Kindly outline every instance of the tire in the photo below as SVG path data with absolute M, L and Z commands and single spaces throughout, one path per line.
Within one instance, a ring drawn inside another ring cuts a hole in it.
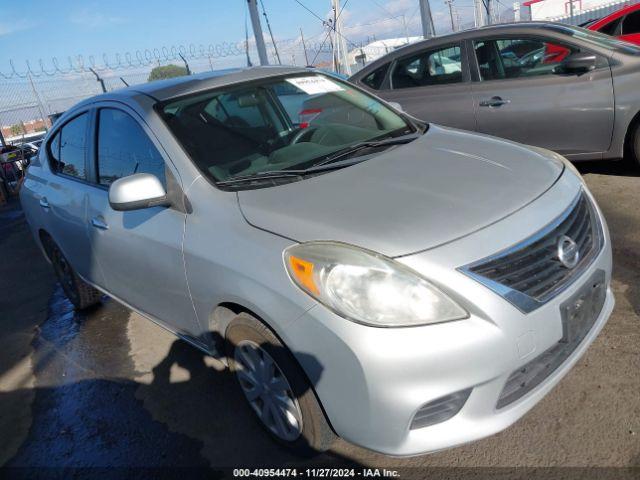
M 66 295 L 74 306 L 76 310 L 84 310 L 101 302 L 102 293 L 82 280 L 77 274 L 60 250 L 52 241 L 49 245 L 49 255 L 56 275 Z
M 626 147 L 626 155 L 629 161 L 636 169 L 640 168 L 640 122 L 635 122 L 635 125 L 631 128 L 633 129 L 628 139 L 628 143 Z
M 329 449 L 336 437 L 327 420 L 309 381 L 294 357 L 267 326 L 247 313 L 240 313 L 229 325 L 226 331 L 226 342 L 229 364 L 250 407 L 254 412 L 263 427 L 276 441 L 299 455 L 308 457 L 316 455 Z M 260 368 L 269 365 L 270 360 L 274 366 L 271 370 L 270 382 L 256 382 Z M 274 414 L 276 410 L 282 413 L 280 427 L 284 423 L 286 429 L 279 428 Z M 256 369 L 251 369 L 251 363 L 259 365 Z M 269 388 L 265 390 L 265 383 L 269 383 Z M 268 408 L 269 403 L 277 407 Z

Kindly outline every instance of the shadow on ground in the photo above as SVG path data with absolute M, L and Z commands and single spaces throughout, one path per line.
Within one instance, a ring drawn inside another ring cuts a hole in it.
M 585 175 L 591 173 L 603 175 L 634 177 L 640 176 L 640 166 L 638 166 L 628 159 L 623 159 L 619 160 L 584 161 L 580 162 L 576 162 L 575 165 L 582 175 Z
M 136 372 L 130 357 L 130 345 L 126 333 L 130 315 L 127 309 L 105 297 L 104 304 L 87 312 L 76 313 L 58 285 L 49 301 L 49 313 L 33 342 L 33 371 L 35 375 L 35 388 L 27 390 L 36 396 L 28 407 L 33 420 L 28 434 L 13 457 L 6 463 L 5 467 L 48 468 L 63 476 L 88 468 L 144 468 L 146 473 L 155 468 L 186 468 L 200 470 L 212 468 L 284 466 L 288 465 L 309 466 L 319 461 L 324 466 L 357 466 L 354 462 L 339 456 L 311 452 L 311 458 L 297 457 L 273 441 L 258 423 L 238 387 L 234 374 L 204 353 L 177 339 L 173 341 L 166 355 L 151 369 L 151 382 L 136 381 L 142 372 Z M 0 392 L 0 405 L 13 405 L 26 394 L 23 388 Z M 295 396 L 302 396 L 304 391 L 296 391 Z M 157 419 L 153 412 L 161 412 Z

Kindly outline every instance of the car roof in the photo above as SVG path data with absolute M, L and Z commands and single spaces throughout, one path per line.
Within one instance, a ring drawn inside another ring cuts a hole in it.
M 445 41 L 474 38 L 480 35 L 485 35 L 507 31 L 511 32 L 516 31 L 529 32 L 533 30 L 538 30 L 542 29 L 561 33 L 569 30 L 573 27 L 565 24 L 554 22 L 533 21 L 531 22 L 516 22 L 485 26 L 463 30 L 458 32 L 436 37 L 412 44 L 406 46 L 396 50 L 393 53 L 397 52 L 406 48 L 425 43 L 444 40 Z
M 479 36 L 506 33 L 533 33 L 542 29 L 553 32 L 562 33 L 573 28 L 569 25 L 554 22 L 534 21 L 528 22 L 516 22 L 485 26 L 472 28 L 440 36 L 434 37 L 410 44 L 406 45 L 387 54 L 364 67 L 350 78 L 355 80 L 360 78 L 391 60 L 398 58 L 406 54 L 410 54 L 423 48 L 430 45 L 438 45 L 451 42 L 473 39 Z
M 173 98 L 200 92 L 215 88 L 242 83 L 255 80 L 289 74 L 316 72 L 316 70 L 298 67 L 278 66 L 259 66 L 261 67 L 232 68 L 161 80 L 135 85 L 92 97 L 78 104 L 77 107 L 96 102 L 109 100 L 122 101 L 142 94 L 153 98 L 159 101 L 165 101 Z

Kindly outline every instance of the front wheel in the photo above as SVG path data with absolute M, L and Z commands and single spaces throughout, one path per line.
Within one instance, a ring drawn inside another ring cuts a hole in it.
M 56 275 L 67 297 L 77 310 L 82 310 L 92 306 L 100 302 L 102 293 L 82 280 L 76 273 L 66 258 L 57 246 L 51 241 L 50 248 L 50 258 Z
M 308 380 L 290 351 L 282 344 L 269 328 L 249 314 L 241 313 L 231 322 L 226 333 L 229 366 L 235 374 L 243 394 L 262 425 L 275 440 L 301 455 L 310 456 L 320 453 L 328 449 L 336 438 L 326 419 Z

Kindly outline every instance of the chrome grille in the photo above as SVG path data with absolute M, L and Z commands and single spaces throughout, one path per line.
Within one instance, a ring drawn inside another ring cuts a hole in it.
M 563 214 L 542 230 L 533 236 L 507 250 L 468 266 L 461 270 L 495 291 L 526 313 L 534 310 L 545 303 L 567 287 L 590 264 L 602 248 L 602 230 L 595 210 L 585 193 L 581 192 Z M 558 256 L 558 241 L 565 236 L 575 241 L 579 252 L 579 259 L 577 264 L 571 268 L 563 265 Z

